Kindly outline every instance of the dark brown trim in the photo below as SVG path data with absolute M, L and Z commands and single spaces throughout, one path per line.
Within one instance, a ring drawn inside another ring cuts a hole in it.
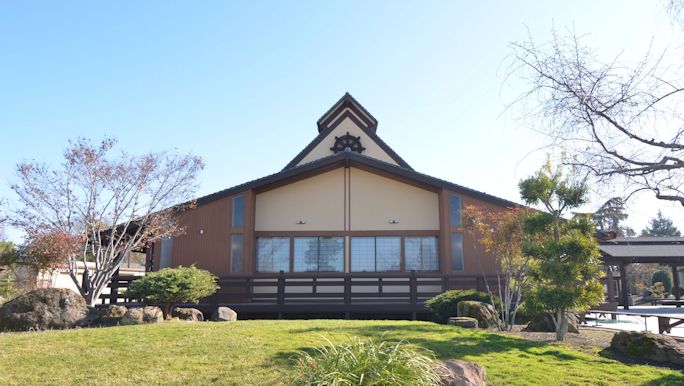
M 317 236 L 324 237 L 347 236 L 353 237 L 366 236 L 372 237 L 383 236 L 434 236 L 439 237 L 439 230 L 396 230 L 352 231 L 346 231 L 342 230 L 336 231 L 317 231 L 314 230 L 310 231 L 255 231 L 255 237 L 313 237 Z
M 381 161 L 364 155 L 351 152 L 342 152 L 306 164 L 289 169 L 221 191 L 196 199 L 197 206 L 207 203 L 250 189 L 261 191 L 267 190 L 275 186 L 288 184 L 301 179 L 340 167 L 350 166 L 371 168 L 395 177 L 403 177 L 407 181 L 411 181 L 436 188 L 442 188 L 479 199 L 497 205 L 508 207 L 520 207 L 517 203 L 503 199 L 440 179 Z
M 345 108 L 349 108 L 357 114 L 361 118 L 367 121 L 367 126 L 372 127 L 375 132 L 378 122 L 360 103 L 347 92 L 343 96 L 326 111 L 317 122 L 319 132 L 323 131 L 328 123 Z
M 316 137 L 293 159 L 287 164 L 283 170 L 285 170 L 296 167 L 306 155 L 310 153 L 313 149 L 332 133 L 344 120 L 348 118 L 355 124 L 398 164 L 401 167 L 413 170 L 410 165 L 406 162 L 370 128 L 367 127 L 352 114 L 348 111 L 339 116 L 335 122 L 324 130 Z

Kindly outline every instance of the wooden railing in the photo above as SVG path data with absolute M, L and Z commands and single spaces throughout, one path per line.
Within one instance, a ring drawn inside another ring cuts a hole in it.
M 476 289 L 482 291 L 486 289 L 485 279 L 492 289 L 497 288 L 498 284 L 496 276 L 429 273 L 412 271 L 407 273 L 288 273 L 261 274 L 246 276 L 221 277 L 218 282 L 220 289 L 213 295 L 202 302 L 212 304 L 231 304 L 246 303 L 282 305 L 291 304 L 321 303 L 346 305 L 364 303 L 395 303 L 417 305 L 438 294 L 451 289 Z M 130 276 L 114 277 L 110 284 L 111 294 L 101 295 L 102 302 L 113 304 L 132 301 L 123 294 L 132 281 L 140 277 Z

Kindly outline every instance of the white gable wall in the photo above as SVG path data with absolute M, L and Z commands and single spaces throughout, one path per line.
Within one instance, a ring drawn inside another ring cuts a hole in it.
M 308 163 L 327 156 L 335 154 L 330 148 L 334 145 L 336 136 L 343 136 L 348 132 L 354 136 L 360 136 L 361 145 L 366 149 L 362 154 L 394 165 L 398 165 L 396 161 L 388 154 L 359 127 L 348 117 L 342 123 L 337 126 L 334 130 L 315 147 L 297 164 L 297 166 Z

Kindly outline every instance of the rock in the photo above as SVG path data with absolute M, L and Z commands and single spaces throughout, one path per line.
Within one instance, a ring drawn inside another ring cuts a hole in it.
M 648 333 L 628 331 L 620 331 L 613 336 L 610 347 L 617 352 L 636 359 L 647 360 L 662 363 L 673 364 L 681 366 L 684 365 L 684 343 L 671 336 L 659 335 Z
M 477 301 L 462 301 L 457 304 L 457 317 L 468 317 L 476 319 L 480 328 L 488 328 L 497 326 L 498 320 L 498 316 L 495 308 L 489 304 Z
M 2 306 L 6 301 L 1 295 L 0 298 L 0 306 Z
M 204 321 L 203 313 L 199 310 L 194 308 L 186 308 L 174 307 L 171 312 L 171 316 L 179 318 L 181 320 L 198 322 L 199 321 Z
M 486 371 L 484 367 L 474 363 L 462 361 L 451 360 L 449 361 L 442 361 L 436 371 L 439 374 L 442 381 L 441 384 L 445 386 L 486 386 Z
M 452 317 L 448 320 L 447 324 L 461 327 L 466 328 L 478 328 L 478 320 L 474 318 L 466 317 Z
M 531 332 L 555 332 L 555 325 L 553 321 L 552 317 L 550 313 L 546 312 L 547 313 L 542 313 L 531 318 L 531 320 L 523 330 Z M 574 313 L 568 313 L 568 332 L 573 333 L 579 333 L 579 316 Z
M 134 308 L 128 309 L 120 321 L 120 325 L 130 325 L 152 323 L 156 323 L 163 322 L 164 319 L 163 314 L 160 308 L 151 306 L 147 306 L 142 308 Z
M 100 316 L 100 311 L 98 308 L 89 306 L 85 317 L 81 324 L 82 327 L 89 327 L 94 326 L 99 324 Z
M 228 307 L 218 307 L 213 313 L 211 317 L 211 321 L 237 321 L 237 313 L 233 310 Z
M 115 305 L 109 305 L 100 309 L 100 318 L 98 321 L 98 323 L 104 326 L 114 326 L 120 324 L 121 320 L 128 310 L 125 306 Z
M 20 295 L 5 303 L 0 309 L 0 330 L 11 331 L 45 330 L 50 329 L 67 329 L 80 326 L 87 316 L 88 309 L 84 300 L 80 295 L 70 289 L 60 288 L 42 288 Z

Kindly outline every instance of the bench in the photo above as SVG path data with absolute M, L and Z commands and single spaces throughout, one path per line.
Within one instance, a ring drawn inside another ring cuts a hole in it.
M 660 305 L 671 306 L 675 306 L 679 309 L 683 304 L 684 306 L 684 300 L 673 300 L 664 299 L 660 300 L 657 300 L 654 302 Z

